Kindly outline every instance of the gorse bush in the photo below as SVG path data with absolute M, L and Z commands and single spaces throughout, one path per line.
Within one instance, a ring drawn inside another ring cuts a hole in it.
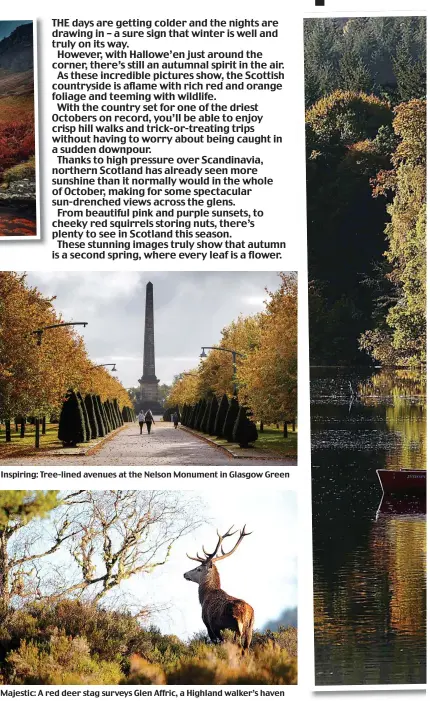
M 19 181 L 25 179 L 34 180 L 36 175 L 35 170 L 35 158 L 31 157 L 29 160 L 23 163 L 20 163 L 4 171 L 3 176 L 3 182 L 8 184 L 15 181 Z
M 218 645 L 210 644 L 205 634 L 198 634 L 186 643 L 174 635 L 164 635 L 155 627 L 144 628 L 136 617 L 127 612 L 109 611 L 93 604 L 64 599 L 55 603 L 37 603 L 16 611 L 9 611 L 3 615 L 0 627 L 0 682 L 7 684 L 150 684 L 172 685 L 177 684 L 293 684 L 297 683 L 296 642 L 296 628 L 281 629 L 277 632 L 255 633 L 250 651 L 244 654 L 234 643 L 229 631 L 225 631 L 225 643 Z
M 71 639 L 63 634 L 53 634 L 47 645 L 43 648 L 39 648 L 35 643 L 22 641 L 18 650 L 10 654 L 8 660 L 13 669 L 11 683 L 16 684 L 43 684 L 47 685 L 68 684 L 118 684 L 122 676 L 121 670 L 118 664 L 105 662 L 91 656 L 88 644 L 85 638 L 79 637 Z

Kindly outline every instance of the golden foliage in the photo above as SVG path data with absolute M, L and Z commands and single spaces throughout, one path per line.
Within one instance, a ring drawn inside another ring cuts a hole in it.
M 238 374 L 246 395 L 246 399 L 256 416 L 268 422 L 296 418 L 297 388 L 297 281 L 294 275 L 281 273 L 281 287 L 275 292 L 270 294 L 265 313 L 261 316 L 260 337 L 258 346 L 249 354 L 241 365 Z
M 118 398 L 121 407 L 130 404 L 128 394 L 123 386 L 103 368 L 96 368 L 89 358 L 83 340 L 72 327 L 57 328 L 44 333 L 41 346 L 37 346 L 34 330 L 50 325 L 60 324 L 64 321 L 54 308 L 52 299 L 43 296 L 40 291 L 27 285 L 25 276 L 12 272 L 0 272 L 0 399 L 3 419 L 21 414 L 41 414 L 58 411 L 68 389 L 72 388 L 84 394 L 91 392 L 101 395 L 103 400 Z
M 265 311 L 252 316 L 241 316 L 222 330 L 220 341 L 215 345 L 221 349 L 235 350 L 242 355 L 237 355 L 237 381 L 239 402 L 248 406 L 256 417 L 265 421 L 290 420 L 296 416 L 297 348 L 297 276 L 292 273 L 280 273 L 280 287 L 273 293 L 269 293 Z M 234 392 L 232 353 L 216 349 L 208 352 L 207 358 L 189 374 L 179 376 L 174 383 L 167 399 L 168 404 L 172 406 L 196 403 L 201 398 L 207 398 L 214 394 L 220 399 L 224 393 L 231 398 Z

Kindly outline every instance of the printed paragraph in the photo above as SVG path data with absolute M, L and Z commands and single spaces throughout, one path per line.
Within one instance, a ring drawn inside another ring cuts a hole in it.
M 52 86 L 52 205 L 55 211 L 52 223 L 53 259 L 101 260 L 280 260 L 287 246 L 281 235 L 269 235 L 265 227 L 265 212 L 274 187 L 273 161 L 283 139 L 271 125 L 283 87 L 284 65 L 271 54 L 249 48 L 249 40 L 278 38 L 278 23 L 274 20 L 67 20 L 53 19 L 52 38 L 54 80 Z M 221 37 L 231 43 L 232 49 L 212 50 L 201 39 Z M 162 37 L 178 48 L 146 48 Z M 268 148 L 274 155 L 267 160 Z

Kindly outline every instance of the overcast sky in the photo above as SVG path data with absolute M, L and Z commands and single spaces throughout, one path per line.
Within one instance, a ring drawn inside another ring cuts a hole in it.
M 251 272 L 158 272 L 149 274 L 130 271 L 117 273 L 107 272 L 74 273 L 56 272 L 28 272 L 28 283 L 37 286 L 44 294 L 57 297 L 53 304 L 66 321 L 88 321 L 88 326 L 82 331 L 90 357 L 96 363 L 117 362 L 117 376 L 126 387 L 136 386 L 143 370 L 143 355 L 145 296 L 145 286 L 150 280 L 154 287 L 156 373 L 161 382 L 170 384 L 174 375 L 197 366 L 202 345 L 211 346 L 219 342 L 221 329 L 239 316 L 253 314 L 264 309 L 265 287 L 272 291 L 279 287 L 279 275 L 274 272 L 255 273 Z
M 175 634 L 184 639 L 205 629 L 201 619 L 201 609 L 198 598 L 198 585 L 184 579 L 183 574 L 199 564 L 187 559 L 186 552 L 193 556 L 204 544 L 207 549 L 213 549 L 217 541 L 216 531 L 225 532 L 233 523 L 237 529 L 245 524 L 252 534 L 244 539 L 234 554 L 217 565 L 220 575 L 222 588 L 232 595 L 245 600 L 253 606 L 255 613 L 255 629 L 263 629 L 268 620 L 277 620 L 285 609 L 297 607 L 297 513 L 296 496 L 294 492 L 271 489 L 246 489 L 246 498 L 240 498 L 240 491 L 224 488 L 193 493 L 201 499 L 203 512 L 207 523 L 177 542 L 166 565 L 157 569 L 151 574 L 134 577 L 126 588 L 141 605 L 160 605 L 161 610 L 153 615 L 152 622 L 161 628 L 163 633 Z

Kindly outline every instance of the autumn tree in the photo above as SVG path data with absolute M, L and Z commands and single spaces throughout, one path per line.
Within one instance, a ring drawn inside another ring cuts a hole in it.
M 391 150 L 396 137 L 392 129 L 393 112 L 387 100 L 360 92 L 336 90 L 311 106 L 306 113 L 307 186 L 308 256 L 309 279 L 314 290 L 318 290 L 318 300 L 311 295 L 309 307 L 310 323 L 310 350 L 311 362 L 317 364 L 340 364 L 362 362 L 366 359 L 358 349 L 357 338 L 365 329 L 374 307 L 374 293 L 372 288 L 363 284 L 363 280 L 373 272 L 374 261 L 381 258 L 384 248 L 383 230 L 386 222 L 385 204 L 373 198 L 369 182 L 380 170 L 388 167 Z
M 199 378 L 196 370 L 193 372 L 180 374 L 175 377 L 165 400 L 166 406 L 174 406 L 178 405 L 180 407 L 186 404 L 194 404 L 199 398 Z
M 294 274 L 280 273 L 281 285 L 274 293 L 270 292 L 265 311 L 261 318 L 260 345 L 245 358 L 239 369 L 239 380 L 246 388 L 247 401 L 255 417 L 266 422 L 274 422 L 294 419 L 297 411 L 297 279 Z
M 16 607 L 26 602 L 47 599 L 52 601 L 66 597 L 83 597 L 96 602 L 134 575 L 149 574 L 166 562 L 175 543 L 201 523 L 199 502 L 178 492 L 155 491 L 107 490 L 66 492 L 20 491 L 1 491 L 0 498 L 0 596 L 4 611 L 12 605 Z
M 121 407 L 131 405 L 130 399 L 124 387 L 103 368 L 95 367 L 88 356 L 83 339 L 73 327 L 61 326 L 63 319 L 55 310 L 52 299 L 41 294 L 39 289 L 27 286 L 25 275 L 10 272 L 0 272 L 0 414 L 3 419 L 10 420 L 15 416 L 31 415 L 38 417 L 60 412 L 66 393 L 70 389 L 83 394 L 94 393 L 100 394 L 103 399 L 117 399 Z M 51 325 L 60 325 L 56 328 L 44 331 L 38 345 L 35 331 Z
M 360 345 L 379 362 L 387 364 L 416 365 L 425 362 L 426 340 L 426 104 L 424 100 L 415 99 L 396 106 L 393 127 L 399 141 L 392 157 L 393 170 L 379 172 L 373 183 L 375 196 L 394 194 L 394 199 L 386 206 L 390 219 L 385 230 L 388 242 L 388 248 L 385 254 L 389 267 L 386 277 L 392 286 L 391 294 L 385 305 L 385 318 L 376 328 L 361 335 Z
M 53 537 L 52 542 L 47 548 L 37 551 L 33 548 L 30 553 L 30 546 L 27 541 L 13 547 L 13 540 L 18 541 L 22 530 L 26 528 L 34 520 L 46 518 L 59 504 L 58 491 L 2 490 L 0 494 L 0 614 L 4 615 L 14 598 L 18 597 L 23 600 L 34 594 L 36 583 L 33 578 L 36 573 L 34 567 L 38 560 L 56 551 L 68 536 L 66 535 L 67 527 L 60 526 Z M 37 540 L 31 537 L 30 542 Z
M 198 371 L 198 388 L 199 396 L 209 397 L 213 394 L 220 398 L 225 394 L 229 397 L 233 397 L 236 382 L 233 373 L 233 359 L 231 353 L 220 350 L 210 350 L 206 359 L 201 361 Z M 236 359 L 238 369 L 241 365 L 242 357 L 257 347 L 259 343 L 260 326 L 259 313 L 251 316 L 240 316 L 221 331 L 219 342 L 215 345 L 225 349 L 237 351 L 239 354 Z

